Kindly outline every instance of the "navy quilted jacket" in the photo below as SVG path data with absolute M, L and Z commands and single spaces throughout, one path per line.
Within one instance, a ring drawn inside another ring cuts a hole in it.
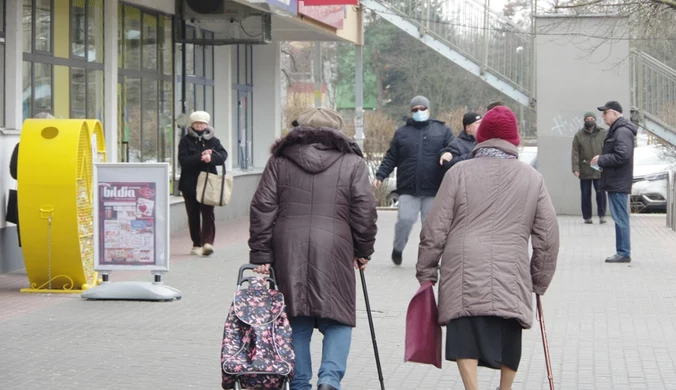
M 435 196 L 439 188 L 445 172 L 444 168 L 439 163 L 439 153 L 453 138 L 451 130 L 442 121 L 432 120 L 421 122 L 415 122 L 411 119 L 407 119 L 407 123 L 396 131 L 390 146 L 376 174 L 376 178 L 381 181 L 388 177 L 396 166 L 397 170 L 397 193 L 416 196 Z

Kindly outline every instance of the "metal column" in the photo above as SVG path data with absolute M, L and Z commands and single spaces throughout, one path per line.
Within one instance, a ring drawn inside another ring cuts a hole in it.
M 363 152 L 364 146 L 364 142 L 363 113 L 363 45 L 355 45 L 355 121 L 355 140 Z

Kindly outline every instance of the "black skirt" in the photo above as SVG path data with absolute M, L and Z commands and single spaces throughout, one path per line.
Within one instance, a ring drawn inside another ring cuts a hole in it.
M 502 364 L 513 370 L 517 371 L 520 362 L 522 345 L 522 328 L 518 320 L 491 316 L 475 316 L 473 317 L 463 317 L 449 321 L 447 328 L 446 351 L 446 360 L 453 361 L 460 359 L 475 359 L 479 361 L 478 365 L 498 370 Z

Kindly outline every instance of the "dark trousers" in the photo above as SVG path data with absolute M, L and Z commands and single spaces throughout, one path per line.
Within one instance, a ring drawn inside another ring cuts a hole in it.
M 597 209 L 599 217 L 603 217 L 606 215 L 607 199 L 606 192 L 599 190 L 600 184 L 600 179 L 580 179 L 581 199 L 581 205 L 583 217 L 585 220 L 592 219 L 592 209 L 591 190 L 593 185 L 596 195 Z
M 190 234 L 194 247 L 201 247 L 205 244 L 209 244 L 213 245 L 215 236 L 215 225 L 214 206 L 209 206 L 199 203 L 196 198 L 196 194 L 189 194 L 183 193 L 188 220 Z

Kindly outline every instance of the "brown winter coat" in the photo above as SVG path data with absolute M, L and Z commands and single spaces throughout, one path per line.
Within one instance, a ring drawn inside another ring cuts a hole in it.
M 533 320 L 532 293 L 544 294 L 550 284 L 555 270 L 559 246 L 559 234 L 557 218 L 542 177 L 536 170 L 519 160 L 490 157 L 476 157 L 456 165 L 447 172 L 422 231 L 417 268 L 418 281 L 437 281 L 437 269 L 440 260 L 439 305 L 439 323 L 444 326 L 452 319 L 469 316 L 494 316 L 517 319 L 524 328 L 530 328 Z M 514 145 L 499 139 L 492 139 L 479 144 L 474 150 L 474 154 L 480 147 L 494 147 L 514 156 L 518 153 Z M 528 239 L 532 238 L 533 254 L 529 260 Z
M 250 212 L 250 262 L 254 264 L 273 264 L 281 291 L 285 297 L 289 316 L 311 316 L 331 319 L 354 327 L 356 323 L 356 308 L 355 273 L 353 262 L 355 257 L 368 257 L 373 253 L 376 233 L 376 200 L 371 188 L 367 168 L 358 145 L 338 131 L 326 128 L 299 127 L 272 145 L 271 156 L 252 201 Z

